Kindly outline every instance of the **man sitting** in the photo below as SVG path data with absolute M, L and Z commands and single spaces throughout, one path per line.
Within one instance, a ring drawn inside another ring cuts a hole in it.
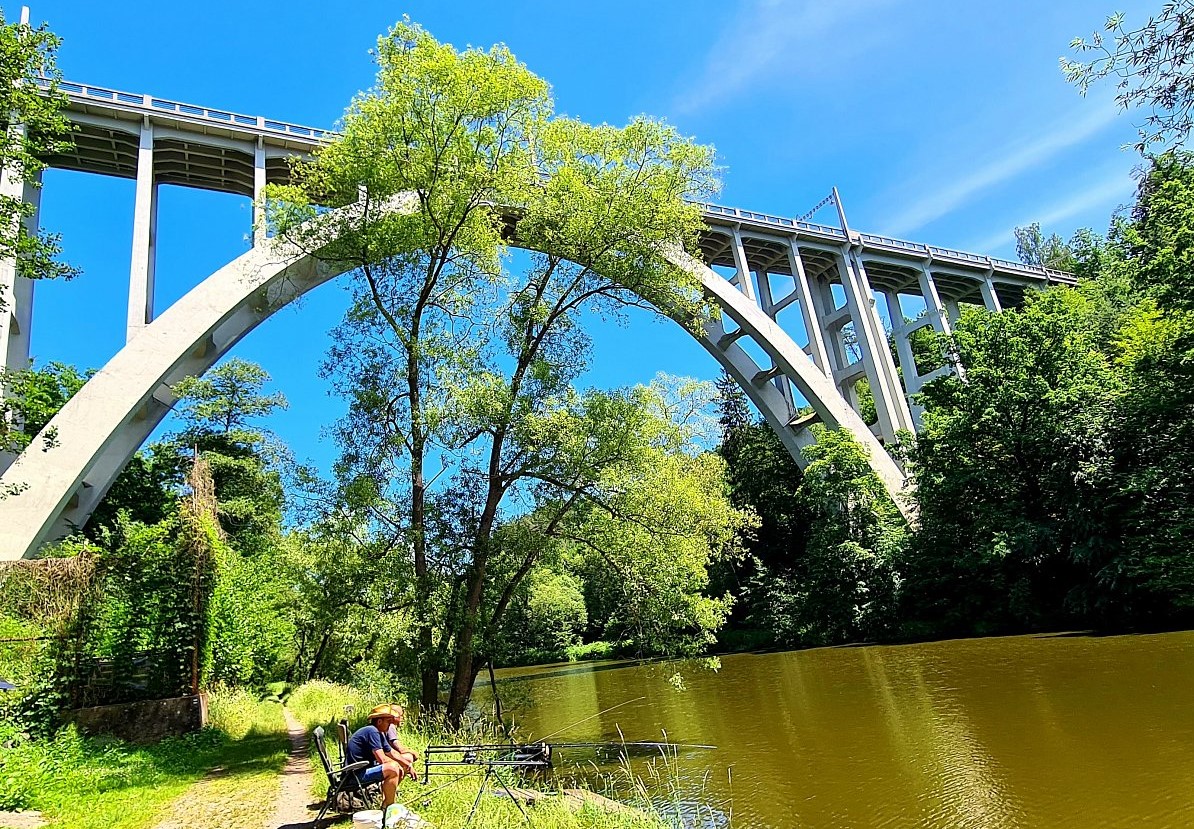
M 405 777 L 414 775 L 413 766 L 418 757 L 416 752 L 401 745 L 397 739 L 397 728 L 401 725 L 404 712 L 401 706 L 390 704 L 376 706 L 369 714 L 369 723 L 353 733 L 349 739 L 347 748 L 348 762 L 368 761 L 371 765 L 359 774 L 364 784 L 380 783 L 383 795 L 383 810 L 394 802 L 397 786 Z M 392 740 L 390 734 L 392 728 Z

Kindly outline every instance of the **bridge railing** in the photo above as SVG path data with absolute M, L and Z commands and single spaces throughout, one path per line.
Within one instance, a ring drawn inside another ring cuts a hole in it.
M 335 132 L 257 116 L 252 116 L 216 109 L 91 85 L 67 81 L 59 81 L 58 88 L 74 100 L 85 103 L 89 101 L 119 105 L 142 110 L 149 114 L 167 113 L 229 126 L 253 129 L 303 139 L 312 142 L 321 142 L 336 137 Z M 39 78 L 36 83 L 45 90 L 51 85 L 49 79 Z
M 840 228 L 796 219 L 775 216 L 767 214 L 709 203 L 697 203 L 706 214 L 729 217 L 758 224 L 768 225 L 788 230 L 804 230 L 845 240 L 845 234 Z

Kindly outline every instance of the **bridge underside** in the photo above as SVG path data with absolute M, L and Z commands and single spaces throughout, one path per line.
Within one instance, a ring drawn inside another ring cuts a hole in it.
M 53 167 L 134 179 L 136 188 L 127 344 L 54 418 L 58 449 L 25 454 L 0 479 L 29 485 L 23 494 L 0 501 L 0 559 L 32 554 L 45 541 L 84 524 L 119 472 L 175 401 L 170 388 L 184 376 L 201 374 L 269 314 L 332 276 L 318 261 L 256 232 L 254 249 L 209 277 L 155 320 L 152 313 L 157 186 L 175 184 L 259 198 L 264 184 L 288 182 L 290 157 L 308 155 L 332 134 L 308 127 L 68 83 L 76 148 L 47 160 Z M 918 367 L 910 339 L 923 326 L 948 335 L 962 302 L 997 310 L 1022 303 L 1026 289 L 1073 280 L 1068 275 L 967 253 L 849 231 L 839 204 L 839 227 L 702 204 L 706 226 L 700 240 L 701 261 L 675 251 L 667 256 L 697 276 L 722 312 L 697 339 L 739 383 L 799 463 L 813 423 L 849 429 L 868 449 L 872 465 L 903 511 L 904 476 L 883 447 L 917 425 L 919 415 L 914 397 L 926 381 L 961 368 L 944 362 Z M 0 291 L 16 300 L 0 322 L 0 366 L 27 366 L 32 284 L 17 278 L 11 263 L 0 263 Z M 37 191 L 4 179 L 0 191 L 35 199 Z

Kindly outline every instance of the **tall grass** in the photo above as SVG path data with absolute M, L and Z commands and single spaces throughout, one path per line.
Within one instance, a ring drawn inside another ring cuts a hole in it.
M 352 726 L 362 724 L 372 708 L 383 703 L 396 701 L 379 696 L 376 692 L 370 692 L 349 686 L 321 680 L 314 680 L 304 684 L 293 691 L 287 700 L 287 707 L 297 719 L 310 729 L 320 725 L 329 731 L 340 718 L 347 718 Z
M 161 810 L 214 767 L 222 767 L 230 778 L 277 774 L 285 758 L 288 746 L 280 705 L 255 702 L 239 693 L 218 692 L 211 696 L 214 719 L 240 736 L 213 727 L 143 747 L 110 738 L 82 738 L 72 725 L 60 730 L 52 738 L 36 739 L 18 731 L 14 725 L 0 727 L 0 809 L 40 809 L 52 828 L 73 829 L 143 829 L 154 825 Z

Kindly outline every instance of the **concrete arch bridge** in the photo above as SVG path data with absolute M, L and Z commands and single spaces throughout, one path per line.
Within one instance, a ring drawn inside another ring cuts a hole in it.
M 46 429 L 56 430 L 57 447 L 10 458 L 0 483 L 26 485 L 24 492 L 0 501 L 0 560 L 20 558 L 87 521 L 117 475 L 175 402 L 171 387 L 185 376 L 202 374 L 263 320 L 297 297 L 337 275 L 321 262 L 281 241 L 257 236 L 251 250 L 213 273 L 154 319 L 153 312 L 157 189 L 166 183 L 257 197 L 267 183 L 287 181 L 289 156 L 309 154 L 334 134 L 318 129 L 83 84 L 63 83 L 76 132 L 73 150 L 47 160 L 51 167 L 132 179 L 136 181 L 126 345 L 71 399 Z M 872 465 L 905 514 L 904 473 L 883 448 L 902 430 L 915 430 L 920 412 L 910 398 L 930 379 L 960 368 L 949 365 L 921 374 L 913 356 L 909 335 L 926 325 L 948 335 L 961 303 L 976 303 L 995 311 L 1021 303 L 1026 289 L 1073 282 L 1072 275 L 983 256 L 852 231 L 835 192 L 827 201 L 837 207 L 837 227 L 704 203 L 700 260 L 679 252 L 665 255 L 695 275 L 722 312 L 697 336 L 702 345 L 738 382 L 799 464 L 813 423 L 848 429 L 867 447 Z M 14 262 L 0 262 L 0 290 L 10 303 L 0 317 L 0 366 L 27 367 L 34 284 L 16 276 Z M 37 203 L 41 191 L 0 176 L 0 192 Z M 865 377 L 876 405 L 874 423 L 863 422 L 856 387 Z M 898 355 L 893 360 L 880 304 L 886 312 Z

